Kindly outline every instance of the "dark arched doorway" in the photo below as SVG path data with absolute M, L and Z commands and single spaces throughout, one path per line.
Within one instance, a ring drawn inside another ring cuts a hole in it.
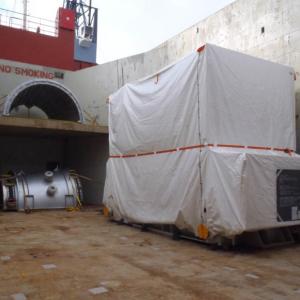
M 4 108 L 3 115 L 11 115 L 12 110 L 23 105 L 28 108 L 37 107 L 45 113 L 49 119 L 63 120 L 79 122 L 84 122 L 83 114 L 77 100 L 71 91 L 61 84 L 57 82 L 48 80 L 33 80 L 22 83 L 7 96 Z

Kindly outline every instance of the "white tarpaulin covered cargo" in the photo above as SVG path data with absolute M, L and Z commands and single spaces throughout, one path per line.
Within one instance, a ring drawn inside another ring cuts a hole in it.
M 109 122 L 110 156 L 107 165 L 107 174 L 104 197 L 104 203 L 113 213 L 113 217 L 131 222 L 157 224 L 174 224 L 181 229 L 187 229 L 197 235 L 204 224 L 209 233 L 209 239 L 218 236 L 233 236 L 247 231 L 300 224 L 300 173 L 300 157 L 294 153 L 295 145 L 295 122 L 294 73 L 291 68 L 211 45 L 206 45 L 174 64 L 149 77 L 124 86 L 110 97 L 109 106 Z

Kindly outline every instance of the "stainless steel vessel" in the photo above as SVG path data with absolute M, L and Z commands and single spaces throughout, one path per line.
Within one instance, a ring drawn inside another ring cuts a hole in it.
M 33 174 L 27 175 L 21 172 L 16 174 L 11 173 L 2 179 L 2 188 L 3 210 L 12 210 L 29 211 L 35 209 L 48 209 L 71 208 L 76 207 L 81 205 L 82 197 L 82 187 L 80 179 L 75 172 L 67 170 L 59 170 L 57 171 L 47 171 L 44 173 Z

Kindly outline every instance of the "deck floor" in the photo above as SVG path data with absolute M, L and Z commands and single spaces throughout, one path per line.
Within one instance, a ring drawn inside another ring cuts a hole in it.
M 154 299 L 300 299 L 300 244 L 277 249 L 257 250 L 213 251 L 207 246 L 185 240 L 175 241 L 168 237 L 156 233 L 142 232 L 138 229 L 110 222 L 96 211 L 89 210 L 80 212 L 54 211 L 35 212 L 27 215 L 23 213 L 0 213 L 0 299 L 13 299 L 11 295 L 20 293 L 19 297 L 29 299 Z M 100 294 L 92 294 L 89 289 L 103 287 L 93 291 Z

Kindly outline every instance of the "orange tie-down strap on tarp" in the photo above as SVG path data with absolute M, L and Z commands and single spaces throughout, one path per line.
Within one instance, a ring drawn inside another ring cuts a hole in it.
M 110 155 L 109 158 L 131 158 L 136 157 L 153 155 L 183 151 L 195 149 L 200 148 L 210 147 L 229 148 L 236 148 L 245 149 L 258 150 L 262 150 L 277 151 L 286 153 L 290 155 L 294 152 L 294 150 L 286 148 L 276 148 L 260 146 L 247 146 L 232 144 L 199 144 L 197 145 L 187 146 L 176 148 L 148 152 L 131 154 L 117 155 Z
M 205 50 L 205 45 L 203 45 L 197 49 L 197 53 L 198 51 L 199 53 Z

